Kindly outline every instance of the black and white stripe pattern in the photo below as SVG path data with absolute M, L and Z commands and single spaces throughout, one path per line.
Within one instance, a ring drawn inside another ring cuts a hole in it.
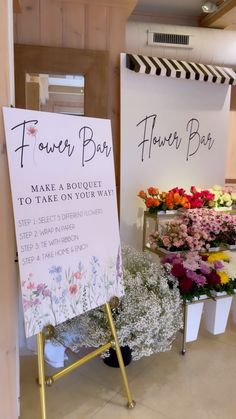
M 173 78 L 189 79 L 221 84 L 236 85 L 236 73 L 232 69 L 223 67 L 176 60 L 172 59 L 151 57 L 133 54 L 126 54 L 126 67 L 133 71 L 147 74 L 165 76 Z

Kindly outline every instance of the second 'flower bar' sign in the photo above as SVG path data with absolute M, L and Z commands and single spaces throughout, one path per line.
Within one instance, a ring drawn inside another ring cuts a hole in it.
M 183 71 L 173 68 L 173 59 L 169 63 L 170 68 L 168 72 L 168 60 L 155 57 L 149 58 L 133 54 L 133 64 L 136 60 L 140 63 L 139 69 L 129 64 L 131 59 L 130 54 L 122 54 L 121 59 L 121 189 L 120 221 L 122 242 L 141 248 L 142 236 L 143 210 L 138 199 L 129 198 L 141 188 L 158 185 L 161 191 L 167 191 L 178 186 L 187 190 L 193 185 L 205 190 L 216 184 L 224 184 L 226 160 L 228 121 L 230 105 L 230 85 L 225 83 L 226 77 L 217 83 L 202 74 L 195 80 L 196 73 L 191 70 L 188 75 L 186 70 L 192 68 L 192 63 L 183 66 L 179 64 Z M 167 198 L 167 208 L 172 202 L 172 193 Z M 181 206 L 186 207 L 186 197 L 181 200 Z M 157 207 L 159 203 L 155 199 L 153 207 Z M 203 199 L 211 199 L 206 194 Z M 182 73 L 185 78 L 179 77 Z
M 33 335 L 41 331 L 44 326 L 50 324 L 55 325 L 107 302 L 113 296 L 121 296 L 123 291 L 116 195 L 110 122 L 106 120 L 15 109 L 4 108 L 4 118 L 13 202 L 25 323 L 27 336 Z

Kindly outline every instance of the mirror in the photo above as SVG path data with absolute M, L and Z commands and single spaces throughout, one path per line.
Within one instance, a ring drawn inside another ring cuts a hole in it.
M 84 115 L 84 77 L 79 75 L 61 75 L 26 73 L 25 82 L 26 108 L 29 109 L 44 111 L 49 112 L 64 113 L 74 115 Z
M 15 45 L 15 79 L 16 107 L 24 108 L 76 114 L 102 118 L 108 118 L 108 82 L 109 78 L 108 65 L 108 51 L 81 50 L 72 48 L 51 47 L 28 45 Z

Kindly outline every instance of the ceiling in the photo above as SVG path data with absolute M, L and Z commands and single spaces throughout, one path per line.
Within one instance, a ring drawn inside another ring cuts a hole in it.
M 138 0 L 138 2 L 135 11 L 139 12 L 152 13 L 159 13 L 162 15 L 169 15 L 190 16 L 195 16 L 197 17 L 201 15 L 201 7 L 205 0 Z
M 173 17 L 177 17 L 184 24 L 189 21 L 190 26 L 195 18 L 195 24 L 201 26 L 218 28 L 229 29 L 236 29 L 236 0 L 212 0 L 212 2 L 217 4 L 218 8 L 216 12 L 209 14 L 202 13 L 201 6 L 206 2 L 203 0 L 138 0 L 137 5 L 134 11 L 134 14 L 139 15 L 146 15 L 159 17 L 160 16 L 165 19 L 167 24 Z
M 193 26 L 200 26 L 232 30 L 236 30 L 236 0 L 210 0 L 218 6 L 218 8 L 216 12 L 209 14 L 202 13 L 201 7 L 205 2 L 207 0 L 137 0 L 137 5 L 132 14 L 131 18 L 135 17 L 139 19 L 145 17 L 157 22 L 166 23 L 179 24 Z M 21 13 L 20 0 L 13 0 L 14 12 Z

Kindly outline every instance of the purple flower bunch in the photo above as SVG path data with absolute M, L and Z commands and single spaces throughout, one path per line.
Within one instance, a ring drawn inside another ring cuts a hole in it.
M 184 300 L 188 300 L 192 301 L 194 297 L 198 298 L 202 295 L 206 295 L 210 297 L 213 290 L 218 291 L 225 291 L 231 295 L 233 292 L 233 282 L 225 272 L 225 266 L 223 260 L 227 260 L 227 256 L 224 256 L 224 253 L 215 253 L 215 256 L 209 256 L 209 254 L 201 255 L 197 252 L 187 252 L 182 254 L 169 254 L 163 258 L 161 262 L 165 267 L 167 271 L 177 278 L 180 292 Z

